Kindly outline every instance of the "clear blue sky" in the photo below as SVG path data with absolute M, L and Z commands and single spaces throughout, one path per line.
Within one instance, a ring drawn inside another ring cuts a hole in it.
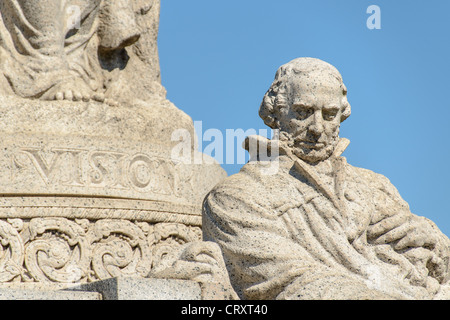
M 450 235 L 450 37 L 450 1 L 440 0 L 415 1 L 409 0 L 276 0 L 229 0 L 225 1 L 203 0 L 162 0 L 159 46 L 163 84 L 168 92 L 168 98 L 196 121 L 203 121 L 203 129 L 216 128 L 225 133 L 226 129 L 262 129 L 266 127 L 257 114 L 263 95 L 269 87 L 279 66 L 297 57 L 315 57 L 333 64 L 343 74 L 353 111 L 351 117 L 342 125 L 341 136 L 351 139 L 352 143 L 344 154 L 352 165 L 369 169 L 387 176 L 410 205 L 413 212 L 432 219 L 445 234 Z M 369 30 L 365 24 L 370 15 L 365 12 L 370 5 L 378 5 L 381 10 L 381 30 Z M 238 172 L 242 165 L 223 165 L 230 175 Z

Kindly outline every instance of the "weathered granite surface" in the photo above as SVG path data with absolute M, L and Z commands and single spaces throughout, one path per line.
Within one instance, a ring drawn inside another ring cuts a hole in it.
M 200 300 L 202 296 L 202 291 L 199 284 L 195 282 L 182 280 L 158 279 L 119 278 L 114 278 L 105 280 L 79 286 L 79 287 L 70 288 L 68 292 L 87 292 L 100 293 L 104 300 Z

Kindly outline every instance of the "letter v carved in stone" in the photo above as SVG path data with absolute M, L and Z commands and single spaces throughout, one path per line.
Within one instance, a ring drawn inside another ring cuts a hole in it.
M 27 148 L 20 150 L 27 154 L 32 162 L 35 168 L 42 178 L 44 182 L 48 185 L 51 183 L 51 175 L 55 170 L 58 166 L 59 161 L 62 155 L 68 153 L 72 154 L 74 156 L 79 154 L 80 150 L 55 149 L 52 150 L 53 154 L 49 163 L 46 158 L 41 155 L 42 150 L 38 148 Z M 77 181 L 79 183 L 81 182 Z

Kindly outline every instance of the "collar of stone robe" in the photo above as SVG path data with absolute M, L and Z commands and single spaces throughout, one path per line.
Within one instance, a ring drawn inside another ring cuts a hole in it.
M 346 221 L 348 218 L 344 194 L 344 189 L 343 185 L 345 180 L 345 175 L 344 170 L 346 162 L 345 158 L 340 156 L 346 150 L 350 143 L 349 139 L 343 138 L 340 139 L 333 153 L 330 158 L 323 161 L 331 161 L 333 168 L 335 183 L 335 191 L 330 188 L 322 181 L 314 167 L 308 164 L 293 154 L 292 150 L 279 140 L 270 140 L 261 136 L 254 135 L 246 138 L 243 144 L 243 148 L 249 152 L 251 159 L 258 159 L 260 154 L 273 161 L 276 158 L 268 158 L 267 155 L 271 156 L 271 151 L 277 148 L 280 157 L 287 156 L 294 164 L 294 168 L 312 185 L 331 202 L 334 206 L 341 214 Z M 342 221 L 337 215 L 335 218 L 342 223 Z M 252 150 L 251 146 L 256 146 L 256 150 Z M 274 161 L 279 161 L 279 158 Z

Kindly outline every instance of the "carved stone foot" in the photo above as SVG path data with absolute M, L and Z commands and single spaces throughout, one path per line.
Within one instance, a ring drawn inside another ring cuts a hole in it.
M 41 99 L 46 100 L 56 100 L 60 101 L 64 100 L 69 101 L 83 101 L 87 102 L 93 99 L 97 101 L 101 99 L 100 95 L 95 93 L 82 79 L 73 78 L 59 84 L 53 88 L 43 95 Z M 95 96 L 98 99 L 94 99 Z

